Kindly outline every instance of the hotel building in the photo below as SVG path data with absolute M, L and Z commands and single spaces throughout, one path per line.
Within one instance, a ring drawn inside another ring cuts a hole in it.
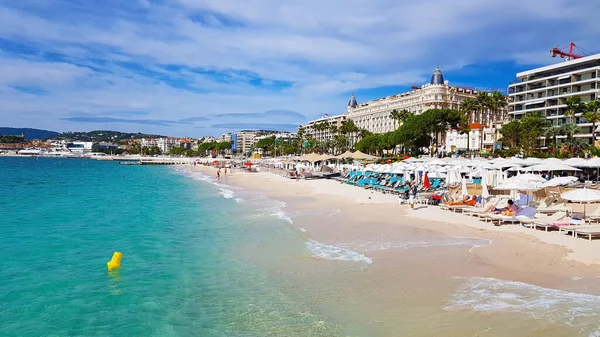
M 342 127 L 342 122 L 347 119 L 347 115 L 343 114 L 341 115 L 331 116 L 325 115 L 318 119 L 313 120 L 301 126 L 304 130 L 305 135 L 310 135 L 316 140 L 321 142 L 330 140 L 334 138 L 337 133 L 333 131 L 333 127 L 336 127 L 338 129 Z M 328 125 L 328 128 L 320 128 L 319 125 Z
M 566 107 L 565 100 L 570 97 L 580 97 L 582 102 L 598 99 L 600 80 L 600 54 L 588 56 L 518 73 L 517 75 L 518 81 L 509 85 L 509 98 L 508 113 L 511 118 L 520 119 L 528 113 L 540 113 L 548 119 L 555 126 L 570 122 L 570 118 L 565 116 Z M 592 143 L 592 124 L 587 121 L 578 112 L 573 121 L 581 127 L 581 132 L 574 137 L 585 138 L 587 142 Z
M 460 109 L 461 103 L 467 98 L 475 98 L 478 92 L 473 89 L 451 86 L 445 81 L 442 72 L 437 66 L 429 83 L 419 87 L 413 87 L 412 91 L 398 94 L 358 104 L 354 94 L 350 99 L 347 109 L 347 117 L 353 120 L 357 127 L 367 130 L 374 133 L 383 133 L 396 130 L 399 126 L 398 121 L 391 117 L 391 113 L 394 109 L 398 111 L 406 110 L 414 114 L 420 114 L 429 109 L 442 108 Z

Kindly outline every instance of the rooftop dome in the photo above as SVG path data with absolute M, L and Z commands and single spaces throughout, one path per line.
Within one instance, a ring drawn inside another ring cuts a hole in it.
M 358 105 L 355 97 L 354 94 L 353 94 L 348 104 L 348 107 L 354 108 L 355 107 Z
M 435 85 L 440 85 L 444 84 L 444 78 L 439 66 L 436 66 L 436 68 L 431 78 L 430 84 Z

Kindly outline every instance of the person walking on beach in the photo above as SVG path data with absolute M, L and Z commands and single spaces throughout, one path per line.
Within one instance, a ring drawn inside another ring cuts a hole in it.
M 414 209 L 415 198 L 417 193 L 417 188 L 415 184 L 411 181 L 409 186 L 409 202 L 411 209 Z
M 220 168 L 218 168 L 217 171 L 217 180 L 221 179 L 220 178 Z
M 227 167 L 225 167 L 224 170 L 224 175 L 227 176 Z

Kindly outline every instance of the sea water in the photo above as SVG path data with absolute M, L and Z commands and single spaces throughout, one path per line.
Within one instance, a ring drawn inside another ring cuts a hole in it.
M 0 336 L 333 336 L 341 334 L 339 325 L 270 284 L 267 273 L 240 255 L 240 249 L 249 249 L 254 254 L 272 260 L 269 250 L 280 249 L 279 256 L 308 254 L 304 239 L 282 224 L 288 222 L 276 204 L 263 204 L 263 211 L 251 212 L 256 207 L 242 207 L 243 200 L 235 198 L 232 188 L 214 186 L 191 178 L 192 172 L 179 172 L 172 167 L 121 166 L 117 163 L 88 160 L 40 158 L 0 158 Z M 108 273 L 106 265 L 115 250 L 123 253 L 122 268 Z
M 453 278 L 450 271 L 426 292 L 427 283 L 417 283 L 420 271 L 398 266 L 398 273 L 378 269 L 377 253 L 393 251 L 418 259 L 437 259 L 429 251 L 470 250 L 490 244 L 487 240 L 475 238 L 455 238 L 432 234 L 405 237 L 365 238 L 350 242 L 320 243 L 299 226 L 307 216 L 323 219 L 323 225 L 338 220 L 339 210 L 289 210 L 283 202 L 271 199 L 261 192 L 245 190 L 186 167 L 121 166 L 114 162 L 72 159 L 0 157 L 0 336 L 329 336 L 462 335 L 501 336 L 505 335 L 528 336 L 535 331 L 550 336 L 574 335 L 597 336 L 599 330 L 600 297 L 542 288 L 522 283 L 477 277 Z M 123 253 L 122 268 L 108 273 L 105 266 L 115 250 Z M 377 284 L 385 284 L 388 277 L 394 285 L 392 293 L 378 290 Z

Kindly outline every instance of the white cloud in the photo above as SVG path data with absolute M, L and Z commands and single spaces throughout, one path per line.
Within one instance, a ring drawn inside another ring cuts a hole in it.
M 177 0 L 157 2 L 142 0 L 124 3 L 111 0 L 91 9 L 68 1 L 0 3 L 0 37 L 11 44 L 0 43 L 0 110 L 5 124 L 21 125 L 26 115 L 44 112 L 45 117 L 28 120 L 33 126 L 57 129 L 87 127 L 58 121 L 60 117 L 82 114 L 105 114 L 113 111 L 144 110 L 154 119 L 177 119 L 217 113 L 261 112 L 273 109 L 295 110 L 309 116 L 344 112 L 349 92 L 376 88 L 384 86 L 421 84 L 426 81 L 437 63 L 446 71 L 474 63 L 501 60 L 540 64 L 553 62 L 546 51 L 556 44 L 567 44 L 574 37 L 577 43 L 592 49 L 597 46 L 600 23 L 595 19 L 600 3 L 589 1 L 548 0 L 541 6 L 538 0 L 524 0 L 513 3 L 503 1 L 437 0 L 405 2 L 393 1 L 338 0 L 242 1 Z M 11 89 L 15 85 L 38 87 L 48 92 L 44 95 L 30 94 Z M 179 132 L 173 128 L 149 131 Z M 280 118 L 269 123 L 285 123 L 285 118 Z M 132 130 L 133 125 L 115 125 Z M 280 81 L 286 82 L 281 89 L 276 88 Z M 145 128 L 160 128 L 156 126 L 139 126 Z

